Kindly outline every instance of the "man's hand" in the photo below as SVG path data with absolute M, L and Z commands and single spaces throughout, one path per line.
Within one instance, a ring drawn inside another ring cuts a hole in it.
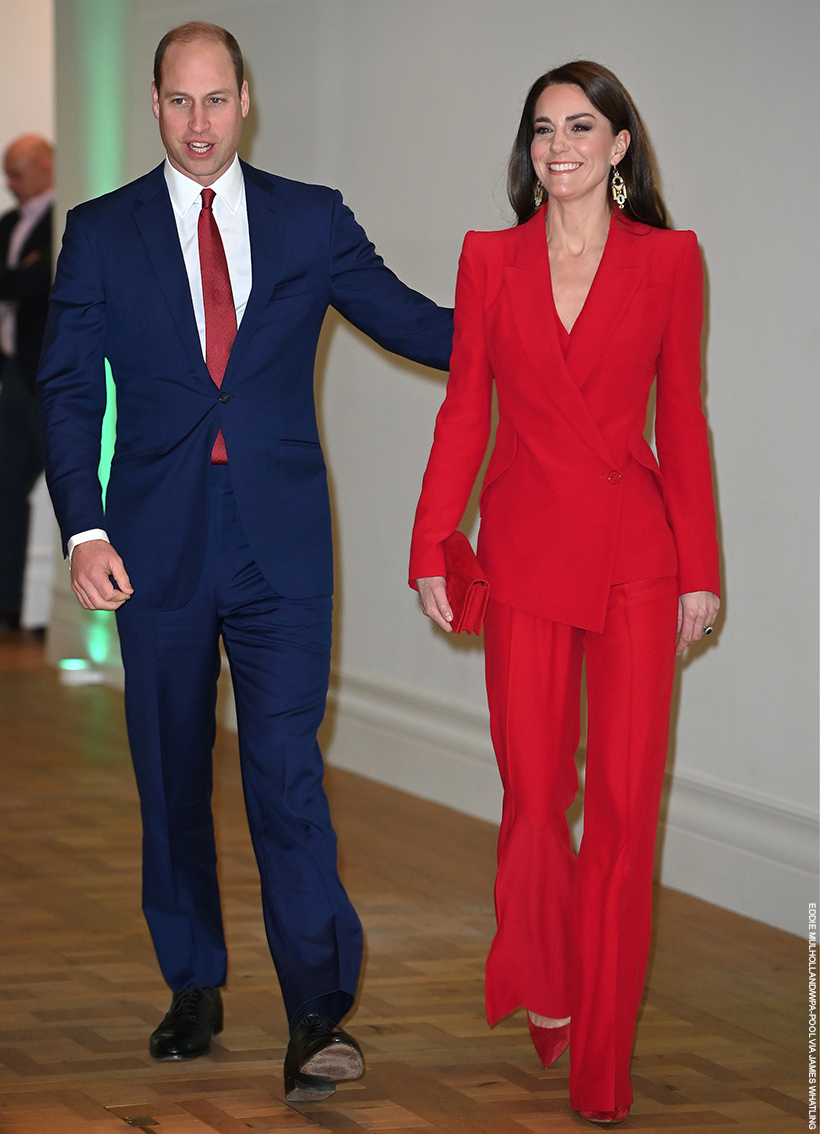
M 701 639 L 705 627 L 712 627 L 721 603 L 719 599 L 713 592 L 701 591 L 683 594 L 679 599 L 677 656 L 683 654 L 690 644 Z
M 94 539 L 77 545 L 73 551 L 71 562 L 71 574 L 72 588 L 81 605 L 88 610 L 116 610 L 134 593 L 121 558 L 106 540 Z
M 416 580 L 420 600 L 424 613 L 435 621 L 446 632 L 452 632 L 451 622 L 453 617 L 453 613 L 447 598 L 445 577 L 427 577 Z

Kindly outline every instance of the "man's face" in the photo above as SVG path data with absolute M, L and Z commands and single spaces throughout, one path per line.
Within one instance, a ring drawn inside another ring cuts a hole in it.
M 152 83 L 154 116 L 158 119 L 161 137 L 170 161 L 175 168 L 203 186 L 209 186 L 221 176 L 233 161 L 241 135 L 243 120 L 250 110 L 247 82 L 243 83 L 241 91 L 237 89 L 236 75 L 230 55 L 224 45 L 204 40 L 189 43 L 175 43 L 169 47 L 162 62 L 160 91 Z
M 36 150 L 24 144 L 12 144 L 7 151 L 4 160 L 4 168 L 9 190 L 21 205 L 44 192 L 51 187 L 52 179 L 50 161 Z

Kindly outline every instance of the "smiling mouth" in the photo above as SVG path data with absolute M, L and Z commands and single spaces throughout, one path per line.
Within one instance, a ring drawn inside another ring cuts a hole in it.
M 201 155 L 207 154 L 213 147 L 214 143 L 202 142 L 188 142 L 187 146 L 194 154 Z
M 581 163 L 550 163 L 548 166 L 549 170 L 554 173 L 569 172 L 574 170 L 580 168 Z

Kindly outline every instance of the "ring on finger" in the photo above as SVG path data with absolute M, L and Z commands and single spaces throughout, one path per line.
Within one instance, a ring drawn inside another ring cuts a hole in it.
M 703 635 L 710 635 L 713 631 L 713 625 L 704 626 L 702 631 Z

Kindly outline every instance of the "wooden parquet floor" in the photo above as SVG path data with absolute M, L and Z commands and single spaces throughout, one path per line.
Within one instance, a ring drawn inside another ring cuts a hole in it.
M 258 881 L 244 819 L 233 734 L 220 733 L 217 748 L 216 812 L 231 968 L 225 997 L 226 1025 L 209 1056 L 187 1065 L 154 1064 L 147 1055 L 147 1037 L 169 1005 L 139 908 L 139 818 L 118 693 L 102 686 L 64 687 L 43 663 L 41 646 L 6 641 L 0 653 L 0 1134 L 117 1134 L 127 1128 L 160 1134 L 228 1134 L 305 1130 L 482 1134 L 553 1134 L 593 1128 L 568 1108 L 568 1055 L 546 1072 L 536 1060 L 521 1012 L 489 1031 L 483 1012 L 483 964 L 493 929 L 494 830 L 491 826 L 334 769 L 328 773 L 328 788 L 341 846 L 343 876 L 365 924 L 367 955 L 360 1001 L 349 1025 L 367 1054 L 367 1075 L 322 1104 L 286 1105 L 280 1075 L 288 1034 L 259 909 Z M 801 940 L 666 889 L 658 894 L 655 945 L 633 1062 L 636 1102 L 623 1130 L 684 1132 L 732 1126 L 745 1134 L 778 1134 L 807 1129 L 804 1035 L 806 948 Z

